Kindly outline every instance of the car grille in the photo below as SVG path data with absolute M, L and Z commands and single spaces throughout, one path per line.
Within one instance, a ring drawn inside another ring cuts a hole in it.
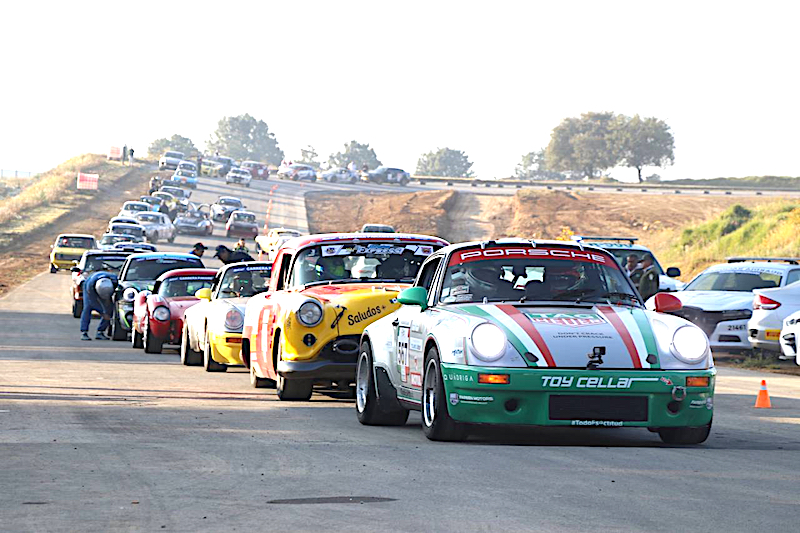
M 591 395 L 549 395 L 549 420 L 590 420 L 601 421 L 646 422 L 648 418 L 648 398 L 644 396 L 613 396 Z
M 670 314 L 681 317 L 691 322 L 699 327 L 710 337 L 713 333 L 718 323 L 724 321 L 743 319 L 750 318 L 742 313 L 737 311 L 737 315 L 732 315 L 730 311 L 704 311 L 698 308 L 692 307 L 683 307 L 683 308 Z

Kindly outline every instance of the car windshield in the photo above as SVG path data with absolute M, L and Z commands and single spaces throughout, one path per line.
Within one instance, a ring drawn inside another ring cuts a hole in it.
M 156 214 L 143 213 L 138 215 L 136 217 L 139 222 L 158 223 L 161 221 L 161 218 Z
M 159 205 L 162 201 L 162 199 L 158 197 L 143 197 L 141 200 L 146 203 L 147 203 L 151 205 Z
M 100 241 L 102 245 L 111 245 L 115 244 L 119 242 L 127 242 L 131 241 L 131 236 L 127 235 L 104 235 Z
M 241 201 L 237 199 L 223 198 L 218 201 L 219 205 L 226 206 L 239 207 L 243 206 L 242 205 Z
M 171 158 L 182 159 L 184 156 L 184 154 L 179 152 L 173 152 L 169 151 L 167 152 L 166 152 L 164 157 Z
M 124 204 L 123 210 L 128 211 L 149 211 L 150 209 L 149 205 L 139 202 L 133 203 L 135 202 L 129 202 Z
M 650 251 L 615 248 L 607 249 L 601 245 L 605 249 L 614 256 L 617 261 L 624 269 L 629 264 L 637 266 L 630 270 L 634 273 L 637 269 L 642 270 L 641 264 L 648 256 L 651 260 L 658 274 L 663 275 L 664 273 L 660 265 L 653 255 Z
M 133 226 L 129 225 L 115 224 L 110 227 L 112 233 L 129 235 L 134 236 L 140 237 L 144 235 L 144 229 L 140 227 Z
M 639 299 L 626 276 L 611 257 L 601 253 L 557 248 L 531 248 L 496 247 L 483 249 L 468 249 L 453 253 L 443 281 L 440 302 L 446 304 L 453 303 L 491 301 L 575 301 L 624 303 L 630 305 L 641 305 Z
M 246 213 L 234 213 L 234 221 L 237 222 L 250 223 L 254 223 L 256 219 L 254 214 Z
M 362 232 L 375 233 L 394 233 L 395 231 L 393 227 L 385 225 L 368 225 L 363 228 Z
M 684 290 L 689 291 L 726 291 L 749 292 L 758 289 L 776 287 L 780 285 L 782 277 L 780 271 L 759 271 L 752 269 L 740 269 L 738 270 L 712 271 L 702 273 L 688 284 Z
M 218 296 L 220 298 L 226 298 L 249 297 L 268 290 L 271 270 L 271 265 L 245 265 L 241 266 L 229 268 L 222 279 Z
M 293 265 L 292 275 L 290 285 L 297 287 L 312 283 L 342 283 L 366 280 L 400 281 L 411 282 L 415 278 L 421 264 L 438 246 L 424 244 L 395 242 L 387 243 L 377 243 L 359 244 L 353 243 L 316 246 L 304 249 L 298 253 Z
M 83 237 L 63 236 L 58 239 L 57 244 L 58 247 L 71 248 L 77 248 L 90 249 L 94 247 L 95 242 L 93 238 L 87 237 Z
M 202 261 L 198 258 L 194 259 L 164 256 L 166 257 L 144 257 L 132 259 L 126 270 L 123 281 L 152 280 L 156 279 L 162 274 L 168 271 L 185 268 L 204 268 Z
M 126 259 L 126 256 L 120 255 L 98 255 L 100 254 L 87 256 L 85 265 L 82 270 L 84 273 L 100 271 L 118 272 Z
M 154 193 L 154 196 L 163 200 L 164 201 L 174 200 L 174 198 L 171 194 L 164 192 L 160 192 L 158 193 Z
M 174 196 L 175 197 L 185 197 L 184 190 L 179 188 L 173 187 L 164 187 L 163 190 L 168 193 Z
M 161 284 L 159 288 L 158 295 L 165 297 L 179 297 L 194 296 L 197 291 L 204 288 L 210 288 L 213 280 L 213 275 L 207 275 L 203 276 L 197 275 L 188 275 L 186 276 L 176 276 L 165 279 Z
M 201 219 L 205 217 L 204 213 L 194 210 L 192 211 L 188 211 L 183 214 L 179 219 Z
M 181 177 L 192 177 L 194 176 L 194 172 L 190 170 L 186 169 L 180 169 L 174 174 Z

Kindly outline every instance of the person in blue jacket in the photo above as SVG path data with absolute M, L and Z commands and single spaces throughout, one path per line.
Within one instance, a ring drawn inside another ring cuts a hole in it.
M 91 275 L 83 282 L 83 297 L 84 305 L 80 321 L 80 326 L 82 334 L 81 340 L 91 341 L 88 331 L 93 310 L 102 316 L 95 338 L 96 340 L 106 340 L 110 339 L 103 332 L 108 328 L 113 311 L 113 303 L 112 296 L 118 284 L 118 279 L 115 274 L 100 271 Z

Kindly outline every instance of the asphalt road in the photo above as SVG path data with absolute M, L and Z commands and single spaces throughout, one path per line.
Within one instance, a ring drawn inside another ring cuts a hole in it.
M 308 403 L 278 402 L 273 389 L 251 389 L 243 368 L 216 375 L 180 365 L 176 350 L 150 356 L 121 342 L 79 342 L 78 322 L 69 315 L 68 275 L 43 274 L 0 299 L 0 450 L 4 459 L 0 474 L 0 531 L 397 531 L 793 531 L 800 520 L 800 378 L 721 369 L 718 380 L 714 429 L 704 446 L 668 447 L 647 430 L 575 428 L 503 432 L 485 431 L 465 443 L 433 443 L 424 438 L 414 413 L 405 428 L 360 427 L 351 401 L 316 393 Z M 246 204 L 263 218 L 271 197 L 270 224 L 304 228 L 303 190 L 331 186 L 266 182 L 241 191 Z M 774 409 L 758 411 L 752 408 L 760 379 L 767 378 Z M 202 200 L 237 189 L 204 179 L 194 198 Z M 185 250 L 199 238 L 182 236 L 168 249 Z M 230 241 L 219 230 L 206 244 Z

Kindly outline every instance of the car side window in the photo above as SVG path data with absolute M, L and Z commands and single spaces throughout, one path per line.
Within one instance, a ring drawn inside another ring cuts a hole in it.
M 291 266 L 292 254 L 283 254 L 280 267 L 279 274 L 277 281 L 276 290 L 283 290 L 288 284 L 288 279 L 290 275 L 291 271 L 290 266 Z
M 213 279 L 211 287 L 212 299 L 215 298 L 220 285 L 221 276 L 218 272 Z
M 786 277 L 786 285 L 788 285 L 797 281 L 800 280 L 800 269 L 794 269 L 789 272 Z
M 414 286 L 423 287 L 430 292 L 437 269 L 441 261 L 441 257 L 436 257 L 427 262 L 422 268 Z

